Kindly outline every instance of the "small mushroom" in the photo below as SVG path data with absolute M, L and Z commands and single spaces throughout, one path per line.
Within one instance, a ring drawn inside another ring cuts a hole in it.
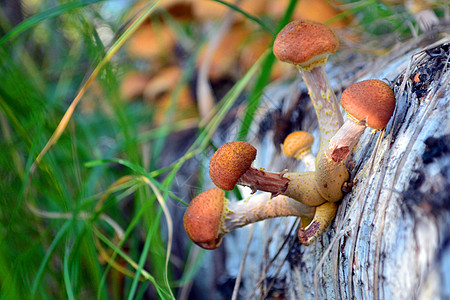
M 256 157 L 257 150 L 248 143 L 240 141 L 234 141 L 223 145 L 215 152 L 211 160 L 209 170 L 211 179 L 216 186 L 224 190 L 232 190 L 236 184 L 250 187 L 255 192 L 258 190 L 271 193 L 273 197 L 282 194 L 308 205 L 315 206 L 322 204 L 325 200 L 320 195 L 317 191 L 315 181 L 314 172 L 290 173 L 285 172 L 275 173 L 253 168 L 252 164 Z
M 309 219 L 313 218 L 316 208 L 305 205 L 288 197 L 282 195 L 272 198 L 266 193 L 254 195 L 242 201 L 230 201 L 225 198 L 224 191 L 217 188 L 213 188 L 203 192 L 193 199 L 185 213 L 183 221 L 185 230 L 190 239 L 199 246 L 205 249 L 212 250 L 220 246 L 223 236 L 229 232 L 237 228 L 259 221 L 275 217 L 290 216 L 295 216 Z
M 315 158 L 311 151 L 311 147 L 314 141 L 313 137 L 310 133 L 303 131 L 296 131 L 291 133 L 285 138 L 282 149 L 285 156 L 288 157 L 294 157 L 295 159 L 303 161 L 308 171 L 314 171 L 315 167 Z
M 223 145 L 215 152 L 210 162 L 209 171 L 211 179 L 216 186 L 224 190 L 231 190 L 238 184 L 251 187 L 253 191 L 259 190 L 269 192 L 276 196 L 285 192 L 288 186 L 289 180 L 283 177 L 283 173 L 278 173 L 267 172 L 263 170 L 253 168 L 252 164 L 256 157 L 257 150 L 253 146 L 248 143 L 240 141 L 234 141 Z
M 331 29 L 323 24 L 314 21 L 306 20 L 297 20 L 286 25 L 278 34 L 275 40 L 273 48 L 274 55 L 280 60 L 295 65 L 299 70 L 308 88 L 311 99 L 315 109 L 319 124 L 321 136 L 321 145 L 327 145 L 332 136 L 336 133 L 343 123 L 343 119 L 338 106 L 336 97 L 330 84 L 324 68 L 326 64 L 328 56 L 334 53 L 338 50 L 339 44 L 338 39 Z
M 343 161 L 354 147 L 367 126 L 377 130 L 385 128 L 392 115 L 395 108 L 396 99 L 393 90 L 385 82 L 378 80 L 365 80 L 351 85 L 342 93 L 341 100 L 341 104 L 347 113 L 347 119 L 344 124 L 337 133 L 331 140 L 326 155 L 335 162 Z

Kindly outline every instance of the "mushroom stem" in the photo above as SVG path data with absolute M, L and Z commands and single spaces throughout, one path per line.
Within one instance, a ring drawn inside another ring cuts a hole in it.
M 327 201 L 335 202 L 340 200 L 343 198 L 342 185 L 349 179 L 349 174 L 344 161 L 336 162 L 327 156 L 328 145 L 327 144 L 320 147 L 316 160 L 316 166 L 315 179 L 318 193 Z
M 290 180 L 289 184 L 284 194 L 285 195 L 294 199 L 304 204 L 311 206 L 317 206 L 323 204 L 326 200 L 321 195 L 318 191 L 316 184 L 315 177 L 315 172 L 303 172 L 299 173 L 287 173 L 283 176 Z
M 314 171 L 315 169 L 315 163 L 316 157 L 309 151 L 306 153 L 302 153 L 298 155 L 295 155 L 294 158 L 303 162 L 305 166 L 307 171 Z
M 272 173 L 252 168 L 251 168 L 239 179 L 238 184 L 251 187 L 255 193 L 256 190 L 270 192 L 274 198 L 275 197 L 282 194 L 302 203 L 309 206 L 317 206 L 323 204 L 326 200 L 319 192 L 316 183 L 315 172 L 300 172 Z
M 263 170 L 250 167 L 239 179 L 237 183 L 241 185 L 247 186 L 252 189 L 253 193 L 258 190 L 268 192 L 272 194 L 272 197 L 274 197 L 284 193 L 289 185 L 289 179 L 283 177 L 285 172 L 277 173 L 267 172 Z
M 317 207 L 316 208 L 315 214 L 313 219 L 304 229 L 302 228 L 299 229 L 298 236 L 300 242 L 305 245 L 309 245 L 313 241 L 325 231 L 335 217 L 337 210 L 337 204 L 333 202 L 325 202 L 325 203 Z
M 365 120 L 361 121 L 355 121 L 349 118 L 330 141 L 330 143 L 325 155 L 331 159 L 335 162 L 339 162 L 344 161 L 347 157 L 349 153 L 357 144 L 359 139 L 366 128 L 366 124 Z
M 278 217 L 294 216 L 308 218 L 313 218 L 315 214 L 315 208 L 299 202 L 286 196 L 281 195 L 271 198 L 268 193 L 262 193 L 250 197 L 245 200 L 239 201 L 229 201 L 227 207 L 227 212 L 224 218 L 221 230 L 221 235 L 225 234 L 234 229 L 263 220 Z
M 324 63 L 313 67 L 309 70 L 298 67 L 308 88 L 311 99 L 318 119 L 320 132 L 320 147 L 316 159 L 316 171 L 315 178 L 318 191 L 323 198 L 328 201 L 339 201 L 343 196 L 341 189 L 342 184 L 348 179 L 348 173 L 344 163 L 337 163 L 326 157 L 326 153 L 329 143 L 332 138 L 339 130 L 343 123 L 342 115 L 335 95 L 331 87 L 327 76 L 325 72 Z
M 311 100 L 314 106 L 319 124 L 321 137 L 321 145 L 328 144 L 330 140 L 337 132 L 344 122 L 336 97 L 332 89 L 325 71 L 324 65 L 317 65 L 308 70 L 298 67 L 299 71 L 302 75 L 303 79 L 307 86 Z

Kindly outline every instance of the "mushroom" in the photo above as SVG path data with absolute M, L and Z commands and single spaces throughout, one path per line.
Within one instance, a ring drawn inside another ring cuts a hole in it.
M 306 84 L 317 115 L 320 131 L 320 145 L 316 160 L 315 182 L 317 190 L 325 200 L 334 202 L 342 199 L 343 195 L 341 188 L 349 176 L 344 163 L 333 163 L 325 159 L 325 152 L 328 147 L 330 139 L 336 134 L 344 122 L 338 106 L 336 97 L 331 87 L 324 67 L 329 55 L 337 51 L 339 44 L 338 40 L 333 31 L 323 24 L 308 20 L 297 20 L 288 24 L 280 31 L 275 40 L 273 50 L 274 54 L 279 60 L 291 63 L 298 67 Z
M 386 84 L 379 80 L 367 80 L 350 85 L 344 92 L 341 98 L 341 105 L 349 112 L 347 121 L 331 140 L 326 149 L 321 148 L 317 156 L 316 163 L 316 183 L 320 194 L 328 201 L 338 201 L 343 198 L 342 186 L 344 182 L 348 180 L 348 173 L 345 166 L 347 156 L 350 151 L 356 144 L 359 138 L 367 125 L 373 128 L 378 129 L 384 128 L 389 120 L 395 107 L 395 97 L 391 88 Z
M 223 145 L 215 152 L 210 162 L 209 171 L 211 179 L 216 186 L 224 190 L 231 190 L 238 184 L 251 187 L 253 191 L 260 190 L 272 193 L 272 195 L 276 196 L 285 192 L 288 186 L 289 180 L 283 177 L 283 173 L 278 173 L 267 172 L 263 170 L 253 168 L 252 164 L 256 157 L 257 150 L 251 144 L 241 141 L 234 141 Z
M 319 124 L 321 136 L 321 145 L 327 145 L 332 136 L 336 133 L 343 123 L 343 119 L 338 106 L 336 97 L 331 87 L 324 68 L 326 64 L 328 56 L 336 52 L 339 46 L 339 42 L 333 31 L 323 24 L 314 21 L 306 20 L 297 20 L 286 25 L 278 34 L 274 42 L 273 50 L 274 54 L 279 60 L 293 64 L 298 68 L 308 88 L 311 99 L 315 109 Z
M 223 236 L 232 230 L 259 221 L 271 218 L 285 216 L 295 216 L 309 219 L 313 218 L 316 208 L 305 205 L 288 197 L 280 195 L 272 198 L 266 193 L 254 195 L 242 201 L 230 201 L 225 198 L 224 191 L 217 188 L 213 188 L 201 193 L 193 199 L 185 213 L 183 221 L 185 230 L 190 239 L 199 246 L 205 249 L 212 250 L 220 246 Z M 312 224 L 316 224 L 313 220 Z
M 222 145 L 214 154 L 210 162 L 209 171 L 211 179 L 216 186 L 224 190 L 232 190 L 236 184 L 250 187 L 255 192 L 258 190 L 271 193 L 273 197 L 282 194 L 308 205 L 315 206 L 322 204 L 325 200 L 320 195 L 317 191 L 314 176 L 314 172 L 290 173 L 284 171 L 280 173 L 275 173 L 253 168 L 252 164 L 256 157 L 257 150 L 251 144 L 241 141 L 234 141 Z
M 377 130 L 385 128 L 392 115 L 395 108 L 396 99 L 393 90 L 385 82 L 378 80 L 365 80 L 351 85 L 342 93 L 341 100 L 341 104 L 347 113 L 347 119 L 344 124 L 337 133 L 331 140 L 326 154 L 328 158 L 336 162 L 344 161 L 350 151 L 356 144 L 367 126 Z
M 303 131 L 296 131 L 291 133 L 285 138 L 282 149 L 283 152 L 286 157 L 294 157 L 295 159 L 303 161 L 308 171 L 314 171 L 315 167 L 314 160 L 315 162 L 315 157 L 311 151 L 311 147 L 314 141 L 313 137 L 310 133 Z

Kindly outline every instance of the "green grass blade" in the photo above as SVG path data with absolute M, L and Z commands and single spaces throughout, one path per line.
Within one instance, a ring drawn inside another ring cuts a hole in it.
M 0 286 L 0 299 L 19 299 L 24 296 L 20 292 L 22 288 L 17 285 L 14 274 L 15 270 L 4 266 L 8 265 L 6 260 L 7 258 L 4 252 L 4 248 L 0 247 L 0 282 L 2 283 Z
M 270 47 L 270 53 L 265 59 L 261 72 L 253 88 L 248 97 L 248 105 L 247 110 L 242 123 L 238 139 L 240 140 L 244 140 L 247 138 L 250 128 L 252 122 L 256 111 L 259 106 L 261 98 L 262 93 L 264 89 L 267 85 L 269 81 L 272 68 L 275 58 L 272 52 L 272 50 Z M 288 23 L 291 18 L 298 0 L 291 0 L 287 9 L 286 10 L 284 15 L 277 27 L 276 34 Z
M 95 3 L 104 1 L 106 0 L 80 0 L 66 3 L 37 14 L 25 20 L 19 24 L 1 38 L 0 39 L 0 47 L 20 34 L 25 31 L 29 29 L 43 21 L 56 17 L 73 10 L 79 8 Z
M 66 289 L 68 299 L 71 300 L 75 300 L 75 298 L 71 281 L 70 276 L 69 265 L 68 260 L 69 262 L 70 252 L 68 247 L 66 247 L 63 264 L 63 271 L 64 281 Z
M 45 269 L 57 246 L 61 241 L 64 236 L 72 225 L 73 223 L 73 219 L 68 219 L 70 220 L 65 221 L 63 225 L 58 232 L 55 237 L 51 244 L 47 250 L 46 254 L 39 268 L 33 283 L 31 294 L 33 299 L 36 298 L 36 294 L 44 273 Z
M 117 254 L 130 264 L 133 268 L 137 269 L 137 266 L 135 262 L 126 254 L 120 249 L 120 245 L 118 246 L 114 245 L 107 237 L 95 228 L 94 229 L 95 234 L 100 238 L 100 240 L 103 242 L 114 251 L 114 254 L 117 255 Z M 163 299 L 164 299 L 169 296 L 171 296 L 165 290 L 161 288 L 153 276 L 144 270 L 142 268 L 140 274 L 144 276 L 146 280 L 150 281 L 153 284 L 156 289 L 159 296 Z
M 274 28 L 269 27 L 268 25 L 263 22 L 260 18 L 248 13 L 237 6 L 231 3 L 221 0 L 212 0 L 214 1 L 222 4 L 229 7 L 242 15 L 258 24 L 262 29 L 273 34 L 275 33 L 275 32 Z
M 111 59 L 129 38 L 147 18 L 158 4 L 160 0 L 150 5 L 144 10 L 118 39 L 114 43 L 89 76 L 85 83 L 81 87 L 76 97 L 75 97 L 66 111 L 60 122 L 45 146 L 38 155 L 32 168 L 32 171 L 37 163 L 38 165 L 42 159 L 52 146 L 57 143 L 62 134 L 65 130 L 68 123 L 72 117 L 74 112 L 82 97 L 102 69 L 109 63 Z

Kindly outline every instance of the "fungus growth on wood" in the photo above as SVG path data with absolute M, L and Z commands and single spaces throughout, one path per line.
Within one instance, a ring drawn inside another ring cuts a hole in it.
M 313 21 L 299 20 L 290 23 L 279 32 L 274 44 L 274 54 L 278 59 L 295 65 L 299 70 L 307 86 L 319 122 L 320 132 L 320 146 L 316 157 L 309 153 L 309 159 L 315 160 L 315 167 L 306 172 L 269 172 L 252 166 L 258 152 L 251 144 L 241 141 L 237 141 L 224 144 L 215 152 L 211 160 L 209 171 L 211 179 L 217 187 L 204 192 L 191 201 L 184 218 L 185 229 L 189 237 L 198 245 L 206 249 L 215 249 L 220 245 L 223 236 L 231 230 L 264 219 L 285 216 L 297 216 L 302 218 L 302 226 L 299 230 L 298 237 L 301 243 L 308 245 L 324 232 L 334 218 L 337 210 L 337 202 L 343 198 L 343 186 L 350 176 L 345 166 L 350 152 L 357 143 L 366 126 L 376 129 L 383 129 L 391 117 L 395 107 L 395 98 L 392 89 L 385 83 L 379 80 L 367 80 L 350 85 L 342 94 L 341 104 L 348 113 L 345 124 L 336 97 L 325 72 L 325 66 L 328 56 L 336 52 L 339 44 L 337 38 L 329 28 L 322 24 Z M 314 137 L 305 132 L 296 132 L 287 137 L 282 150 L 287 155 L 301 160 L 310 149 Z M 271 193 L 260 199 L 255 194 L 245 201 L 233 202 L 226 199 L 223 190 L 232 190 L 237 184 L 250 187 L 253 193 L 260 191 Z

